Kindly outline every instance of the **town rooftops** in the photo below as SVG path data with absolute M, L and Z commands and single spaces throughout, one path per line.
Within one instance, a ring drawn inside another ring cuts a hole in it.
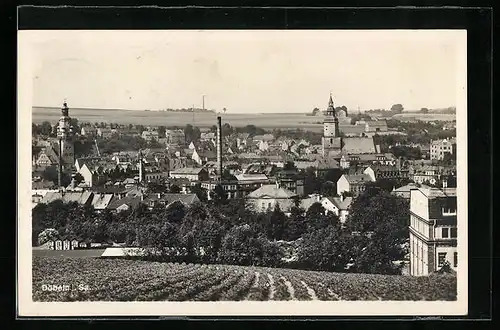
M 107 207 L 112 200 L 113 198 L 113 194 L 94 194 L 91 204 L 96 210 L 101 210 L 107 208 Z
M 406 185 L 393 190 L 393 192 L 398 193 L 410 193 L 411 190 L 421 188 L 426 189 L 426 190 L 430 188 L 429 186 L 423 185 L 416 183 L 410 183 Z
M 144 202 L 149 202 L 164 201 L 166 205 L 170 204 L 174 202 L 179 201 L 186 205 L 190 205 L 198 201 L 199 201 L 199 199 L 196 194 L 169 193 L 165 193 L 163 194 L 149 194 L 144 198 Z
M 181 168 L 170 171 L 170 174 L 179 175 L 179 174 L 188 175 L 198 175 L 201 171 L 205 170 L 203 168 L 185 167 L 183 168 Z
M 86 191 L 79 192 L 49 192 L 42 198 L 41 203 L 47 204 L 57 200 L 61 200 L 66 203 L 72 202 L 76 202 L 80 204 L 85 204 L 89 202 L 93 196 L 93 193 Z
M 258 141 L 262 141 L 269 142 L 274 140 L 275 139 L 274 135 L 270 134 L 265 134 L 263 135 L 255 135 L 253 138 L 253 140 Z
M 247 195 L 248 198 L 266 198 L 264 197 L 279 199 L 288 199 L 293 198 L 298 196 L 298 195 L 284 188 L 278 187 L 274 184 L 267 184 L 269 185 L 264 185 Z
M 97 194 L 115 194 L 126 193 L 128 189 L 121 185 L 112 185 L 110 186 L 99 186 L 93 187 L 89 190 Z
M 33 181 L 32 184 L 32 189 L 35 190 L 51 189 L 55 187 L 55 184 L 51 181 L 44 180 L 41 180 L 37 181 Z
M 256 181 L 264 181 L 269 180 L 267 176 L 264 174 L 238 174 L 234 176 L 236 177 L 236 179 L 241 182 Z
M 420 188 L 412 189 L 413 190 L 419 189 L 417 190 L 419 190 L 426 196 L 430 199 L 434 198 L 453 197 L 457 197 L 456 190 L 456 188 L 441 188 L 429 187 L 425 188 L 421 187 Z

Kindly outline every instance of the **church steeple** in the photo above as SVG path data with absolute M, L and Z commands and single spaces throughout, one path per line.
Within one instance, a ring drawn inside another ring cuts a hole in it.
M 68 108 L 66 100 L 65 100 L 63 104 L 63 107 L 61 108 L 62 116 L 64 117 L 68 117 L 69 115 L 69 108 Z
M 335 117 L 336 117 L 336 114 L 333 100 L 331 92 L 330 95 L 328 105 L 326 112 L 326 116 Z

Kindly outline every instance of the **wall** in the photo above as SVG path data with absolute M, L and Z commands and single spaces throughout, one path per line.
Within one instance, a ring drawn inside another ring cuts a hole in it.
M 350 185 L 344 175 L 337 181 L 337 193 L 339 196 L 342 192 L 346 191 L 350 191 Z
M 419 190 L 411 190 L 410 201 L 410 211 L 415 214 L 425 219 L 429 219 L 429 211 L 428 198 Z

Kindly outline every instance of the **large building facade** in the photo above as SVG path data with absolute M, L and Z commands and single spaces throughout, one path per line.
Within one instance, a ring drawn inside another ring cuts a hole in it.
M 451 155 L 456 154 L 456 143 L 455 139 L 444 139 L 442 140 L 437 140 L 431 141 L 430 148 L 430 159 L 433 160 L 443 160 L 446 154 L 450 154 Z
M 431 188 L 421 188 L 411 189 L 410 194 L 410 275 L 419 276 L 429 275 L 433 272 L 438 270 L 447 262 L 456 271 L 458 264 L 457 237 L 457 209 L 456 188 Z
M 57 135 L 59 143 L 59 148 L 58 152 L 62 167 L 63 170 L 67 172 L 73 170 L 75 162 L 74 141 L 74 131 L 69 114 L 69 109 L 65 101 L 62 108 L 61 107 L 62 116 L 60 117 L 57 129 Z

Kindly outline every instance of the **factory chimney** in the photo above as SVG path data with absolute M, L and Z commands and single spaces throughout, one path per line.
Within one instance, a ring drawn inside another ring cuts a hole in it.
M 216 142 L 217 152 L 217 176 L 219 181 L 222 181 L 222 135 L 221 118 L 219 115 L 217 118 L 217 138 Z

